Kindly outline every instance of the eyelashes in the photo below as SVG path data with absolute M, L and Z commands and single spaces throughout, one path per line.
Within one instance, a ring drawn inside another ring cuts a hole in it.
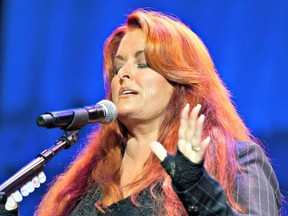
M 141 68 L 148 68 L 150 66 L 146 63 L 142 64 L 138 64 L 138 66 L 136 67 Z
M 117 75 L 119 70 L 121 69 L 119 68 L 116 69 L 115 67 L 113 70 L 113 76 L 116 76 Z
M 137 68 L 140 69 L 150 68 L 148 67 L 150 66 L 146 63 L 141 63 L 143 64 L 137 64 Z M 114 66 L 113 73 L 114 77 L 115 76 L 117 75 L 119 71 L 123 66 L 119 67 Z

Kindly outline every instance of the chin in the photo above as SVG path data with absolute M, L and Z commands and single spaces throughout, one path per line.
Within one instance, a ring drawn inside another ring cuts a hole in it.
M 124 109 L 120 108 L 119 110 L 118 108 L 118 117 L 127 117 L 133 114 L 133 111 L 130 109 Z

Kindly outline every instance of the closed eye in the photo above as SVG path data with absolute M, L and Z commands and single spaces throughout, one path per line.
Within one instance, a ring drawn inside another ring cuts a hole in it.
M 115 76 L 119 73 L 117 72 L 122 68 L 114 68 L 113 71 L 113 76 Z
M 147 64 L 138 64 L 138 68 L 148 68 L 150 66 Z

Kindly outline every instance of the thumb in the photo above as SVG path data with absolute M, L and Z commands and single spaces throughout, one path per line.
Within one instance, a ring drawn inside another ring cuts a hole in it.
M 163 161 L 166 156 L 167 156 L 167 152 L 166 150 L 163 146 L 163 145 L 156 141 L 154 141 L 150 143 L 150 147 L 152 151 L 160 160 L 161 161 Z
M 17 203 L 12 196 L 9 196 L 7 199 L 6 203 L 5 204 L 5 208 L 7 211 L 11 211 L 17 208 L 18 208 L 18 204 Z

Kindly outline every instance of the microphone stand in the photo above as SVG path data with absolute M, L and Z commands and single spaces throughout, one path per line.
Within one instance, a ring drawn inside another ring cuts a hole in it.
M 36 158 L 21 169 L 15 174 L 7 180 L 2 184 L 0 186 L 0 202 L 4 204 L 6 203 L 7 197 L 17 190 L 22 186 L 28 182 L 42 171 L 46 163 L 52 159 L 57 153 L 63 149 L 67 149 L 77 142 L 79 137 L 78 135 L 79 129 L 70 130 L 69 131 L 65 130 L 65 135 L 61 136 L 59 140 L 55 142 L 55 145 L 41 152 Z
M 2 184 L 0 186 L 0 203 L 5 204 L 7 199 L 10 195 L 28 182 L 42 171 L 46 163 L 52 159 L 57 153 L 63 149 L 67 149 L 69 148 L 78 141 L 79 137 L 78 133 L 82 126 L 87 124 L 88 117 L 88 113 L 84 112 L 84 115 L 82 110 L 74 110 L 73 120 L 61 128 L 65 131 L 65 135 L 61 136 L 59 140 L 55 142 L 55 145 L 51 147 L 47 150 L 42 151 L 37 157 L 37 158 L 32 161 L 7 180 Z

